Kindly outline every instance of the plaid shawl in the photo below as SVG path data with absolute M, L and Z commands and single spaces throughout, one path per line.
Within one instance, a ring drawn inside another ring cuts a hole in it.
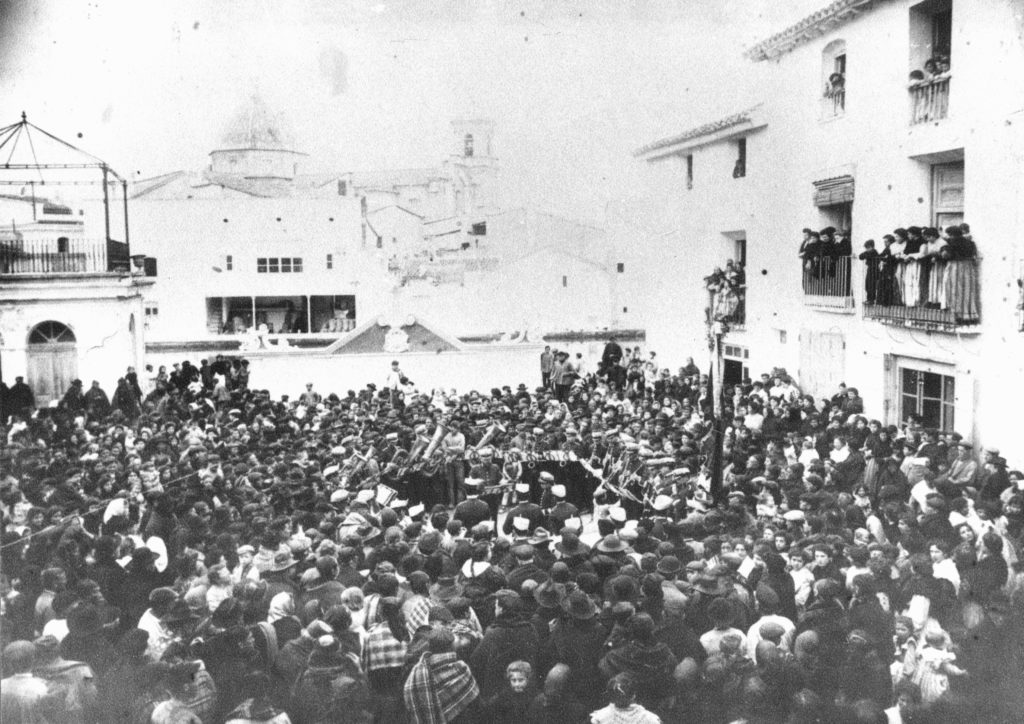
M 403 606 L 403 612 L 408 633 L 412 637 L 420 627 L 428 624 L 430 612 L 432 605 L 429 599 L 421 595 L 416 595 L 407 600 Z
M 404 700 L 412 722 L 416 724 L 446 724 L 460 715 L 479 695 L 479 689 L 467 664 L 457 658 L 456 653 L 432 654 L 428 652 L 413 666 L 404 688 Z
M 387 622 L 380 622 L 372 625 L 367 634 L 362 653 L 363 668 L 365 672 L 388 668 L 403 668 L 406 651 L 406 643 L 395 638 Z

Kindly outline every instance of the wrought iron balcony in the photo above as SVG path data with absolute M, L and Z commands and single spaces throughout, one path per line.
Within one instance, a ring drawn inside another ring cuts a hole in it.
M 126 272 L 130 270 L 130 262 L 127 245 L 120 242 L 81 238 L 61 237 L 25 240 L 0 238 L 0 276 Z
M 911 98 L 911 126 L 935 121 L 946 118 L 948 113 L 951 76 L 947 74 L 913 84 L 908 87 Z
M 979 325 L 981 320 L 980 303 L 979 258 L 946 260 L 935 257 L 920 259 L 909 259 L 898 262 L 872 260 L 866 263 L 864 317 L 887 324 L 939 331 L 959 331 Z
M 854 305 L 851 282 L 852 256 L 813 256 L 803 259 L 803 275 L 802 284 L 805 305 L 833 310 L 852 310 Z

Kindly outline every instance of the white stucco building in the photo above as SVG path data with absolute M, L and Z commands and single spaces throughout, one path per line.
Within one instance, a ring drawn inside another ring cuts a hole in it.
M 104 162 L 50 137 L 24 120 L 0 133 L 0 142 L 9 142 L 10 160 L 0 171 L 0 306 L 0 358 L 3 380 L 9 384 L 22 376 L 33 390 L 39 407 L 57 402 L 76 377 L 88 388 L 94 379 L 110 394 L 129 365 L 141 372 L 145 353 L 143 292 L 152 282 L 131 262 L 122 181 Z
M 1024 398 L 1014 383 L 1024 372 L 1024 346 L 1018 302 L 1024 243 L 1017 232 L 1024 221 L 1024 68 L 1023 17 L 1017 3 L 974 0 L 839 0 L 747 50 L 750 61 L 767 65 L 766 83 L 748 108 L 648 143 L 635 154 L 647 164 L 652 191 L 674 233 L 652 242 L 650 256 L 660 262 L 645 270 L 666 301 L 676 288 L 681 303 L 660 305 L 659 313 L 645 317 L 649 344 L 669 359 L 706 355 L 703 278 L 732 258 L 746 261 L 745 323 L 729 332 L 725 341 L 728 370 L 734 378 L 782 366 L 796 374 L 805 389 L 819 396 L 832 393 L 840 381 L 858 387 L 870 410 L 891 424 L 914 412 L 939 429 L 956 430 L 986 445 L 1009 446 L 1016 441 L 1008 415 Z M 882 249 L 882 236 L 899 227 L 943 227 L 966 220 L 978 250 L 980 319 L 967 319 L 935 305 L 867 304 L 865 266 L 857 257 L 869 237 Z M 828 290 L 808 288 L 798 256 L 802 227 L 850 229 L 853 249 L 849 283 L 830 277 Z M 950 71 L 922 81 L 915 74 L 936 56 L 948 58 Z
M 134 249 L 156 259 L 156 282 L 146 296 L 148 333 L 155 350 L 235 349 L 244 330 L 265 325 L 269 334 L 303 335 L 302 345 L 322 346 L 367 320 L 408 313 L 430 317 L 454 335 L 514 334 L 525 329 L 548 331 L 602 330 L 624 320 L 615 296 L 620 276 L 602 229 L 544 213 L 499 210 L 498 163 L 493 143 L 494 123 L 485 119 L 454 120 L 446 157 L 434 168 L 312 174 L 305 172 L 306 154 L 293 150 L 282 123 L 255 99 L 233 119 L 208 168 L 198 172 L 177 171 L 131 185 Z

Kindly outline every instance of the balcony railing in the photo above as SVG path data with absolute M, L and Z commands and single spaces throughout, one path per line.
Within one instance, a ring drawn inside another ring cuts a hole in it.
M 845 113 L 845 87 L 839 87 L 827 90 L 822 99 L 822 114 L 823 118 L 831 118 L 841 116 Z
M 127 245 L 114 241 L 78 238 L 58 237 L 60 238 L 26 240 L 22 239 L 6 240 L 0 239 L 0 272 L 1 276 L 76 273 L 128 272 L 130 266 Z
M 947 74 L 930 80 L 914 83 L 909 88 L 912 106 L 911 125 L 931 122 L 946 118 L 948 113 L 950 85 L 951 77 Z
M 853 300 L 851 280 L 852 258 L 848 256 L 813 256 L 803 260 L 803 276 L 802 283 L 805 304 L 817 307 L 845 310 L 853 308 Z
M 721 322 L 727 325 L 732 330 L 745 330 L 745 286 L 739 285 L 734 286 L 723 285 L 709 290 L 709 306 L 706 311 L 711 315 L 709 322 Z
M 923 259 L 887 260 L 873 260 L 865 262 L 865 292 L 864 317 L 888 324 L 926 329 L 950 331 L 981 324 L 979 275 L 980 259 L 945 260 L 933 257 Z

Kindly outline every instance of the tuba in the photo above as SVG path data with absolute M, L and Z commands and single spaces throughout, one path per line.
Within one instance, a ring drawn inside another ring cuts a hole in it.
M 432 457 L 444 437 L 453 429 L 442 423 L 438 423 L 433 435 L 423 453 L 423 457 L 428 460 Z
M 362 455 L 357 452 L 345 463 L 346 470 L 343 470 L 340 479 L 342 487 L 347 487 L 352 479 L 357 475 L 376 454 L 375 449 L 371 446 L 367 451 L 365 455 Z
M 498 433 L 504 434 L 506 431 L 506 427 L 497 422 L 490 425 L 480 441 L 473 449 L 478 452 L 491 443 Z

